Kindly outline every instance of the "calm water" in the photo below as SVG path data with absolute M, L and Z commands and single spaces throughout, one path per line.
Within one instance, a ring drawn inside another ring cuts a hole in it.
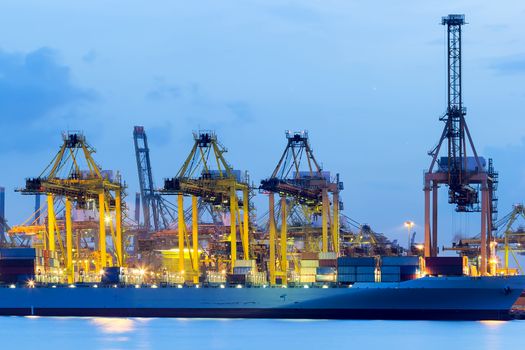
M 174 319 L 100 318 L 51 318 L 29 317 L 0 317 L 1 349 L 136 349 L 228 349 L 313 349 L 324 350 L 336 346 L 340 349 L 347 349 L 357 346 L 367 349 L 387 348 L 391 349 L 406 348 L 416 348 L 448 350 L 453 349 L 522 349 L 525 344 L 525 321 L 497 322 L 441 322 L 419 321 L 306 321 L 284 320 L 234 320 Z

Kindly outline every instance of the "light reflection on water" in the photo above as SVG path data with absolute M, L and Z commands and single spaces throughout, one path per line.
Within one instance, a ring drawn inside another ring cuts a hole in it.
M 2 348 L 19 349 L 29 348 L 46 349 L 155 349 L 162 348 L 221 349 L 263 349 L 267 350 L 285 348 L 323 349 L 329 347 L 344 349 L 361 346 L 371 349 L 388 349 L 422 347 L 426 350 L 437 349 L 442 350 L 445 346 L 450 349 L 496 349 L 521 348 L 525 342 L 525 321 L 438 322 L 422 321 L 331 321 L 297 320 L 185 319 L 105 318 L 0 317 L 0 336 L 2 336 Z

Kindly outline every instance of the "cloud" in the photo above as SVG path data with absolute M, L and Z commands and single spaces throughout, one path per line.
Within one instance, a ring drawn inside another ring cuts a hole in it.
M 168 84 L 163 78 L 156 78 L 155 81 L 155 87 L 149 91 L 146 95 L 147 98 L 152 100 L 175 99 L 181 96 L 181 89 L 179 86 L 173 85 Z
M 218 98 L 204 89 L 199 83 L 175 84 L 169 83 L 163 78 L 156 78 L 154 87 L 145 94 L 146 99 L 151 100 L 156 103 L 161 101 L 174 103 L 170 108 L 174 108 L 180 115 L 185 115 L 187 120 L 193 125 L 200 124 L 211 126 L 222 125 L 229 125 L 240 122 L 250 122 L 254 121 L 252 111 L 249 104 L 243 100 L 223 98 Z
M 268 12 L 287 21 L 291 21 L 303 23 L 315 23 L 320 21 L 322 17 L 319 12 L 311 8 L 288 3 L 289 4 L 284 4 L 276 5 L 269 7 Z
M 82 60 L 87 63 L 92 63 L 96 60 L 98 55 L 97 54 L 95 50 L 92 49 L 90 50 L 82 56 Z
M 495 70 L 502 74 L 525 73 L 525 54 L 520 56 L 513 56 L 499 59 L 497 62 L 493 63 L 490 67 Z
M 0 140 L 0 145 L 11 145 L 17 141 L 17 150 L 24 149 L 23 144 L 29 143 L 28 148 L 35 147 L 35 143 L 53 129 L 55 116 L 66 117 L 79 104 L 94 100 L 96 95 L 93 91 L 76 86 L 72 80 L 70 68 L 58 62 L 58 53 L 52 49 L 44 47 L 28 53 L 13 53 L 0 50 L 0 127 L 8 132 Z
M 238 121 L 247 122 L 245 121 L 250 121 L 252 120 L 252 116 L 249 105 L 247 103 L 240 101 L 235 101 L 226 104 L 227 108 L 235 115 Z

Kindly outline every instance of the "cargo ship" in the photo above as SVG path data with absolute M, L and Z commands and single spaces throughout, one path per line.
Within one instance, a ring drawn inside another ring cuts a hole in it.
M 346 286 L 286 287 L 248 287 L 240 285 L 234 287 L 197 285 L 172 287 L 100 285 L 94 284 L 58 285 L 44 287 L 7 285 L 0 289 L 0 315 L 41 316 L 96 316 L 119 317 L 188 317 L 211 318 L 260 318 L 355 319 L 496 320 L 510 319 L 510 310 L 525 288 L 525 276 L 487 277 L 458 276 L 454 277 L 426 277 L 408 281 L 373 283 L 359 282 Z
M 172 317 L 235 318 L 378 319 L 421 319 L 502 320 L 511 318 L 510 310 L 525 289 L 525 276 L 468 276 L 464 258 L 458 257 L 434 257 L 424 259 L 416 256 L 352 257 L 336 257 L 335 253 L 303 254 L 300 279 L 287 278 L 285 283 L 268 283 L 265 271 L 257 271 L 256 260 L 238 260 L 232 274 L 209 274 L 198 282 L 181 280 L 174 282 L 137 280 L 131 268 L 107 267 L 102 271 L 97 282 L 77 281 L 68 284 L 62 280 L 44 281 L 37 271 L 57 263 L 51 257 L 42 267 L 37 249 L 31 248 L 0 249 L 0 315 L 41 316 Z

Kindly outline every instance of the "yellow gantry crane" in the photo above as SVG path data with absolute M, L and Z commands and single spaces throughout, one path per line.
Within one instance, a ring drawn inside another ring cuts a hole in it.
M 52 252 L 56 251 L 56 243 L 58 242 L 60 246 L 64 246 L 57 221 L 55 210 L 56 197 L 64 198 L 65 244 L 65 251 L 64 258 L 68 283 L 74 282 L 73 233 L 72 208 L 85 209 L 93 202 L 98 209 L 99 215 L 99 229 L 97 249 L 98 260 L 95 264 L 98 271 L 112 263 L 108 256 L 106 244 L 107 238 L 107 227 L 109 226 L 112 239 L 116 263 L 117 266 L 124 266 L 124 259 L 122 241 L 122 198 L 124 187 L 118 175 L 114 178 L 110 172 L 103 171 L 93 158 L 95 151 L 86 141 L 84 135 L 78 132 L 68 132 L 63 134 L 63 142 L 60 149 L 51 162 L 38 177 L 26 179 L 26 186 L 18 191 L 25 195 L 45 194 L 47 198 L 47 234 L 44 240 L 44 248 Z M 110 215 L 113 211 L 115 216 Z
M 210 131 L 200 131 L 194 134 L 194 144 L 187 158 L 175 177 L 166 180 L 162 193 L 177 195 L 178 215 L 178 230 L 179 272 L 184 273 L 184 256 L 185 242 L 190 250 L 189 237 L 184 216 L 184 196 L 190 196 L 192 205 L 192 240 L 191 265 L 194 284 L 199 282 L 198 221 L 199 217 L 198 208 L 198 200 L 203 204 L 207 204 L 219 210 L 229 210 L 230 220 L 230 235 L 229 239 L 231 244 L 230 259 L 230 268 L 232 272 L 237 258 L 237 232 L 239 231 L 242 245 L 243 257 L 247 261 L 250 257 L 249 214 L 249 186 L 246 178 L 241 179 L 241 172 L 232 168 L 223 156 L 227 149 L 218 142 L 216 134 Z M 242 199 L 237 195 L 240 191 Z
M 308 135 L 307 131 L 294 132 L 286 131 L 287 145 L 279 161 L 270 178 L 261 181 L 260 189 L 269 193 L 269 260 L 270 284 L 276 284 L 276 275 L 282 276 L 285 284 L 287 271 L 287 223 L 296 206 L 301 206 L 304 216 L 321 215 L 322 223 L 321 252 L 333 251 L 339 254 L 339 212 L 340 208 L 339 201 L 339 192 L 344 187 L 337 177 L 336 181 L 331 180 L 328 172 L 323 172 L 314 156 L 308 140 Z M 280 270 L 277 272 L 276 249 L 276 242 L 277 220 L 275 214 L 275 201 L 274 194 L 278 194 L 280 198 L 280 219 L 281 223 L 280 240 Z M 331 215 L 329 194 L 332 194 L 333 215 Z M 331 246 L 329 242 L 329 226 L 331 230 Z M 288 210 L 288 198 L 291 206 Z

